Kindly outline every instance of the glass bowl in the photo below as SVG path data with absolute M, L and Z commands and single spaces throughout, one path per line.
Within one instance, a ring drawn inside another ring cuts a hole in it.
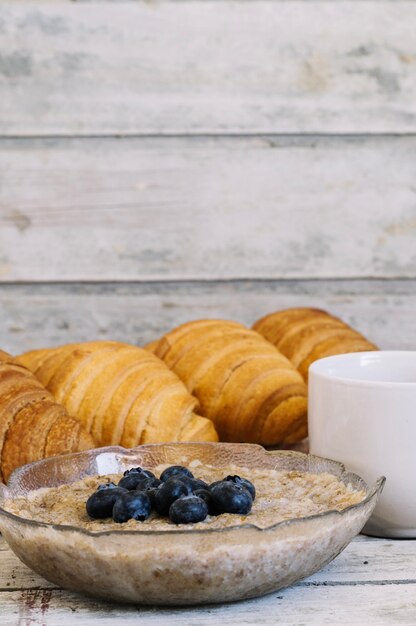
M 371 489 L 357 475 L 345 472 L 344 466 L 337 462 L 293 451 L 266 452 L 261 446 L 250 444 L 203 443 L 144 445 L 130 450 L 119 447 L 109 447 L 51 458 L 24 466 L 13 473 L 7 487 L 0 484 L 0 529 L 12 550 L 25 564 L 48 580 L 64 588 L 116 601 L 157 605 L 182 605 L 225 602 L 255 597 L 287 586 L 315 572 L 338 555 L 362 528 L 372 513 L 384 482 L 381 477 Z M 366 495 L 364 500 L 339 512 L 333 511 L 278 523 L 262 529 L 250 523 L 219 529 L 181 529 L 157 531 L 142 530 L 93 532 L 72 526 L 56 525 L 21 518 L 3 509 L 4 498 L 22 497 L 33 489 L 71 483 L 89 475 L 120 473 L 133 466 L 142 465 L 151 468 L 163 463 L 185 465 L 196 459 L 219 468 L 234 465 L 249 468 L 307 471 L 315 473 L 329 472 L 355 488 L 364 490 Z

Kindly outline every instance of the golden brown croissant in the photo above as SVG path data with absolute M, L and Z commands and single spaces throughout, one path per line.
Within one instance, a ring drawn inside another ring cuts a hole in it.
M 307 382 L 308 369 L 312 362 L 320 358 L 333 355 L 353 352 L 377 350 L 376 346 L 368 341 L 359 333 L 342 321 L 322 310 L 310 308 L 291 308 L 267 315 L 254 323 L 253 328 L 279 349 L 295 366 Z
M 14 469 L 22 465 L 51 456 L 93 448 L 95 444 L 92 438 L 81 425 L 80 421 L 70 416 L 62 405 L 58 404 L 37 378 L 33 374 L 5 352 L 0 351 L 0 476 L 5 481 Z
M 20 356 L 18 361 L 28 367 L 53 395 L 56 400 L 64 405 L 70 413 L 76 414 L 89 432 L 93 435 L 99 445 L 121 444 L 126 447 L 132 447 L 142 443 L 177 441 L 217 441 L 218 437 L 212 422 L 194 413 L 198 401 L 189 394 L 181 381 L 156 356 L 141 348 L 117 342 L 98 341 L 67 345 L 51 349 L 31 351 Z
M 152 349 L 185 383 L 189 391 L 198 398 L 203 415 L 214 421 L 221 440 L 251 442 L 266 444 L 290 443 L 302 439 L 306 434 L 306 387 L 302 378 L 290 362 L 273 346 L 257 333 L 236 322 L 220 320 L 199 320 L 182 325 L 168 333 L 157 342 L 149 345 L 146 349 Z

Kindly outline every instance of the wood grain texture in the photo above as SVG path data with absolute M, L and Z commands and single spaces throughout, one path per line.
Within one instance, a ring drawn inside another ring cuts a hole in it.
M 143 345 L 183 322 L 204 317 L 233 319 L 250 325 L 264 313 L 291 306 L 318 306 L 339 316 L 384 349 L 416 349 L 416 281 L 315 281 L 249 282 L 242 281 L 234 283 L 154 283 L 143 284 L 3 286 L 0 290 L 0 348 L 15 353 L 50 345 L 97 339 L 113 339 Z
M 416 128 L 416 41 L 414 35 L 416 4 L 405 0 L 357 2 L 278 2 L 267 0 L 260 2 L 195 0 L 191 2 L 119 2 L 111 3 L 93 2 L 85 4 L 48 2 L 3 4 L 0 10 L 0 134 L 7 135 L 107 134 L 272 132 L 277 133 L 309 133 L 414 132 Z
M 404 624 L 414 626 L 416 611 L 416 583 L 385 583 L 381 584 L 329 586 L 292 587 L 259 599 L 225 605 L 212 605 L 193 608 L 165 608 L 128 606 L 106 603 L 57 589 L 32 589 L 0 593 L 1 618 L 7 626 L 94 626 L 104 622 L 126 626 L 146 625 L 181 626 L 188 624 L 195 626 L 232 626 L 275 625 L 278 617 L 278 623 L 287 626 L 305 625 L 312 626 L 335 625 L 376 626 Z
M 0 140 L 0 281 L 18 281 L 195 279 L 341 277 L 416 277 L 416 137 L 379 138 L 187 138 Z

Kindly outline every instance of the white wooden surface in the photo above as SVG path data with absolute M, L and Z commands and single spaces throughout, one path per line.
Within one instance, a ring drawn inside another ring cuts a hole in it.
M 73 2 L 7 3 L 2 6 L 0 120 L 0 130 L 4 135 L 47 134 L 159 133 L 312 132 L 414 132 L 416 128 L 416 43 L 415 38 L 416 4 L 408 1 L 333 2 L 321 1 L 278 2 L 269 0 L 255 2 L 194 0 L 189 2 L 92 2 L 81 6 Z
M 258 624 L 270 625 L 278 623 L 289 626 L 335 624 L 358 624 L 363 625 L 406 624 L 414 626 L 416 622 L 416 542 L 373 539 L 360 535 L 330 564 L 318 573 L 290 588 L 255 600 L 219 606 L 214 605 L 191 608 L 167 608 L 128 606 L 109 604 L 58 589 L 26 568 L 11 552 L 4 543 L 0 541 L 0 623 L 9 626 L 41 625 L 45 626 L 76 625 L 88 626 L 103 623 L 130 625 L 141 624 L 213 626 L 220 623 L 224 626 Z
M 265 313 L 291 306 L 313 306 L 322 307 L 342 317 L 384 349 L 416 349 L 416 281 L 336 281 L 278 281 L 190 282 L 60 285 L 7 285 L 0 288 L 0 346 L 14 354 L 37 347 L 95 339 L 114 339 L 142 345 L 153 340 L 180 323 L 204 317 L 234 319 L 249 325 Z
M 196 0 L 173 2 L 3 2 L 0 9 L 0 281 L 117 281 L 273 278 L 414 278 L 416 274 L 415 142 L 416 98 L 416 3 L 409 1 L 295 1 Z
M 263 278 L 405 277 L 416 278 L 416 136 L 393 138 L 285 138 L 267 137 L 239 138 L 173 138 L 22 140 L 0 140 L 0 281 L 48 281 Z

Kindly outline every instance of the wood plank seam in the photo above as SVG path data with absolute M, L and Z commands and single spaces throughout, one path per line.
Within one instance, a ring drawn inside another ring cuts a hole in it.
M 39 141 L 78 140 L 76 141 L 127 139 L 150 140 L 154 139 L 173 140 L 199 140 L 222 139 L 226 140 L 262 139 L 273 141 L 281 139 L 306 140 L 332 139 L 336 140 L 349 139 L 353 140 L 378 139 L 391 139 L 416 138 L 416 132 L 412 131 L 385 132 L 381 131 L 375 132 L 313 132 L 309 131 L 277 132 L 269 131 L 261 132 L 254 130 L 245 132 L 237 131 L 233 133 L 223 131 L 202 133 L 197 131 L 181 132 L 168 132 L 136 133 L 127 131 L 116 133 L 76 134 L 77 132 L 58 134 L 32 134 L 9 135 L 0 133 L 0 141 L 9 141 L 22 142 L 30 140 Z M 81 0 L 67 0 L 71 2 L 78 2 Z M 285 0 L 291 2 L 297 0 Z

